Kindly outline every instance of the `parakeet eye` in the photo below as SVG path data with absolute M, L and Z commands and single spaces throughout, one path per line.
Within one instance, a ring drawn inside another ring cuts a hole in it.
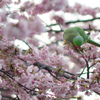
M 76 45 L 81 46 L 83 43 L 83 38 L 80 36 L 76 36 L 73 40 L 74 45 Z

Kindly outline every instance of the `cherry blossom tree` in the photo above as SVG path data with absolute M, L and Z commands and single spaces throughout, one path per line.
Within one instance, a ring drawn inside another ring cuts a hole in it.
M 99 11 L 100 13 L 100 8 L 91 8 L 77 3 L 72 7 L 67 0 L 42 0 L 38 3 L 35 2 L 35 0 L 20 0 L 16 1 L 10 0 L 0 0 L 0 58 L 0 89 L 1 91 L 0 100 L 11 100 L 9 99 L 16 100 L 72 100 L 76 99 L 79 100 L 83 100 L 83 95 L 77 95 L 81 92 L 87 96 L 91 96 L 94 92 L 96 95 L 100 95 L 100 51 L 99 47 L 94 46 L 87 43 L 81 46 L 81 50 L 75 47 L 72 47 L 70 43 L 63 45 L 63 31 L 67 28 L 72 26 L 76 26 L 80 27 L 88 34 L 89 34 L 91 39 L 95 41 L 98 40 L 98 43 L 100 43 L 99 32 L 99 26 L 94 25 L 94 21 L 97 21 L 100 17 L 98 17 Z M 21 41 L 28 46 L 29 49 L 25 50 L 23 48 L 23 44 L 21 48 L 18 47 L 14 44 L 16 39 Z M 48 39 L 42 37 L 41 34 L 45 34 L 48 38 Z M 50 24 L 48 24 L 48 20 L 47 15 L 49 16 L 49 20 Z M 81 16 L 85 19 L 79 19 L 79 16 Z M 68 17 L 68 14 L 71 14 L 71 18 Z M 45 21 L 41 18 L 45 17 Z M 16 96 L 12 98 L 12 94 Z M 46 39 L 46 42 L 41 41 Z M 86 16 L 90 17 L 86 19 Z

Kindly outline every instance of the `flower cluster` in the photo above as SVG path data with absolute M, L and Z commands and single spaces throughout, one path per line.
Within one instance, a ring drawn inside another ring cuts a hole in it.
M 8 97 L 8 95 L 4 96 L 2 90 L 6 92 L 9 90 L 9 94 L 9 98 L 17 100 L 63 100 L 68 100 L 72 98 L 78 99 L 82 97 L 75 96 L 80 92 L 85 92 L 85 95 L 90 96 L 93 92 L 100 95 L 100 52 L 99 48 L 93 45 L 86 43 L 80 47 L 75 46 L 71 43 L 67 43 L 64 47 L 62 46 L 63 34 L 63 29 L 71 25 L 66 26 L 64 18 L 57 15 L 53 14 L 50 21 L 56 20 L 57 24 L 52 24 L 60 26 L 61 30 L 57 32 L 54 30 L 52 30 L 52 25 L 49 25 L 42 21 L 38 15 L 41 15 L 49 12 L 53 10 L 55 12 L 61 11 L 65 13 L 67 12 L 74 13 L 78 13 L 82 15 L 88 15 L 86 14 L 92 15 L 94 19 L 99 10 L 94 9 L 86 7 L 77 3 L 74 8 L 69 6 L 67 0 L 41 0 L 41 2 L 37 4 L 33 1 L 26 0 L 26 2 L 22 3 L 23 0 L 19 0 L 15 2 L 11 0 L 0 0 L 0 55 L 0 93 L 1 91 L 0 100 Z M 51 41 L 50 44 L 47 44 L 40 46 L 41 39 L 36 38 L 36 35 L 41 36 L 44 32 L 48 32 L 48 39 Z M 15 46 L 13 41 L 17 39 L 22 40 L 29 48 L 28 50 L 24 50 Z M 99 31 L 97 32 L 94 31 L 94 34 L 90 35 L 90 38 L 94 41 L 98 34 L 99 36 Z M 9 4 L 14 4 L 20 7 L 16 10 L 11 10 L 11 5 Z M 11 97 L 11 94 L 15 94 L 16 96 L 15 98 Z M 52 43 L 52 37 L 56 37 Z M 90 25 L 94 28 L 96 27 Z M 73 22 L 69 22 L 69 24 L 71 23 Z M 86 68 L 86 73 L 85 71 Z

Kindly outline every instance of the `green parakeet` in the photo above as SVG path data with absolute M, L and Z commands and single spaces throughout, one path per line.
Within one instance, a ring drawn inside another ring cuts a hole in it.
M 78 27 L 69 27 L 71 28 L 67 28 L 64 32 L 63 37 L 65 41 L 66 42 L 70 42 L 75 45 L 80 46 L 85 43 L 89 43 L 94 45 L 100 47 L 100 44 L 99 44 L 94 41 L 88 38 L 90 37 L 83 31 L 84 30 Z

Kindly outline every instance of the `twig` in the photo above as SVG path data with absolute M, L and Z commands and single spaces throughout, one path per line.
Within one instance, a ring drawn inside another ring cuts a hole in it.
M 85 20 L 79 20 L 66 22 L 65 25 L 71 24 L 72 23 L 85 22 L 91 21 L 95 20 L 100 19 L 100 17 L 98 17 L 94 18 Z M 54 24 L 52 24 L 45 26 L 48 27 L 59 25 L 56 23 Z
M 16 82 L 19 86 L 23 87 L 24 90 L 28 93 L 31 91 L 35 90 L 33 88 L 32 90 L 23 85 L 15 80 L 8 72 L 2 69 L 0 71 L 4 73 L 6 75 L 11 79 Z M 28 91 L 27 92 L 27 90 L 28 90 Z
M 78 75 L 79 77 L 83 74 L 86 67 L 87 66 L 85 66 L 81 73 Z
M 37 63 L 32 64 L 38 67 L 39 69 L 39 70 L 44 69 L 47 70 L 51 75 L 51 72 L 54 73 L 58 72 L 57 71 L 57 69 L 47 65 L 43 64 L 39 62 L 35 62 Z M 77 75 L 72 73 L 62 70 L 58 73 L 57 73 L 59 76 L 60 77 L 64 76 L 65 78 L 75 80 L 77 78 L 73 77 Z M 66 73 L 67 73 L 67 74 L 66 75 Z M 52 73 L 52 75 L 53 75 L 53 74 Z M 57 77 L 56 76 L 56 78 L 57 78 Z
M 57 34 L 64 31 L 65 30 L 57 30 L 49 29 L 51 30 L 47 30 L 47 32 L 55 32 Z M 100 33 L 100 30 L 98 29 L 92 29 L 86 28 L 88 29 L 82 29 L 85 31 L 99 31 Z
M 87 59 L 84 58 L 85 62 L 86 62 L 87 72 L 87 79 L 89 79 L 89 65 Z

